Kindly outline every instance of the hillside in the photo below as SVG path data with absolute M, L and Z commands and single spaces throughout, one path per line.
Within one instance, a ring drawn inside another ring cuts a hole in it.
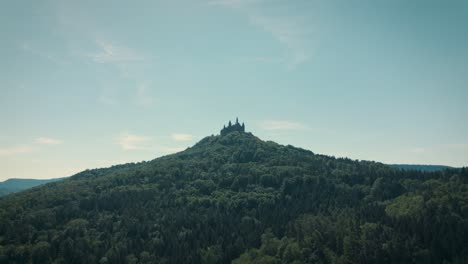
M 11 193 L 17 192 L 37 186 L 51 182 L 55 182 L 56 181 L 61 180 L 64 178 L 54 179 L 19 179 L 13 178 L 0 182 L 0 196 L 2 196 Z
M 342 263 L 466 263 L 468 256 L 468 172 L 465 168 L 431 172 L 410 171 L 395 169 L 380 163 L 329 157 L 291 146 L 283 146 L 270 141 L 266 142 L 249 133 L 234 131 L 222 136 L 206 137 L 187 150 L 150 161 L 84 171 L 62 181 L 51 183 L 15 194 L 0 198 L 0 263 L 232 263 Z

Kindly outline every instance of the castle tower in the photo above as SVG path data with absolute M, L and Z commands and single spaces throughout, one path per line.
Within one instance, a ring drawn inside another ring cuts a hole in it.
M 244 131 L 245 133 L 245 125 L 244 123 L 240 124 L 238 118 L 236 117 L 235 125 L 234 123 L 233 125 L 231 121 L 229 121 L 227 127 L 225 124 L 220 132 L 221 136 L 223 136 L 235 131 L 243 133 Z

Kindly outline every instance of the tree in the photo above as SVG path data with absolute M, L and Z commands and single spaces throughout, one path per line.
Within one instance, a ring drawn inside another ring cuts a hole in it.
M 32 250 L 32 257 L 33 263 L 46 263 L 50 261 L 50 254 L 49 256 L 50 245 L 48 242 L 42 241 L 34 245 L 33 249 Z

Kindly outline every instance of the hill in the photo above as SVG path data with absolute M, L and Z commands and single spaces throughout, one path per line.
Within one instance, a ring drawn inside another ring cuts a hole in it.
M 2 196 L 7 194 L 16 192 L 31 188 L 40 185 L 45 184 L 50 182 L 54 182 L 60 180 L 64 179 L 63 178 L 53 179 L 22 179 L 13 178 L 9 179 L 5 180 L 7 181 L 0 182 L 0 196 Z
M 468 255 L 468 172 L 466 168 L 431 172 L 398 170 L 380 163 L 329 157 L 291 146 L 283 146 L 270 141 L 265 142 L 249 133 L 234 131 L 221 136 L 208 136 L 187 150 L 146 162 L 125 164 L 103 169 L 87 170 L 66 179 L 0 198 L 0 263 L 343 263 L 466 263 Z
M 389 166 L 405 170 L 415 170 L 429 172 L 439 171 L 449 169 L 454 169 L 453 167 L 442 165 L 431 165 L 411 164 L 390 164 Z

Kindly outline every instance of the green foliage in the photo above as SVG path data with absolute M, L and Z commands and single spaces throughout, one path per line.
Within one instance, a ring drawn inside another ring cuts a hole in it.
M 416 217 L 421 214 L 424 206 L 424 200 L 423 196 L 419 195 L 404 195 L 396 198 L 391 203 L 387 205 L 385 211 L 389 216 L 399 218 L 405 217 L 409 217 L 413 216 Z
M 272 142 L 264 142 L 250 134 L 235 131 L 222 136 L 206 137 L 194 146 L 182 152 L 147 162 L 121 165 L 109 168 L 84 171 L 68 179 L 0 198 L 0 263 L 274 263 L 445 263 L 466 263 L 468 238 L 468 172 L 467 168 L 428 172 L 395 169 L 379 163 L 328 157 L 290 146 L 282 146 Z
M 37 243 L 33 246 L 32 253 L 32 262 L 35 263 L 45 263 L 49 262 L 50 254 L 49 256 L 50 244 L 47 242 L 42 241 Z
M 222 259 L 222 250 L 220 246 L 221 245 L 215 245 L 202 250 L 200 255 L 201 259 L 201 263 L 212 264 L 219 263 Z

